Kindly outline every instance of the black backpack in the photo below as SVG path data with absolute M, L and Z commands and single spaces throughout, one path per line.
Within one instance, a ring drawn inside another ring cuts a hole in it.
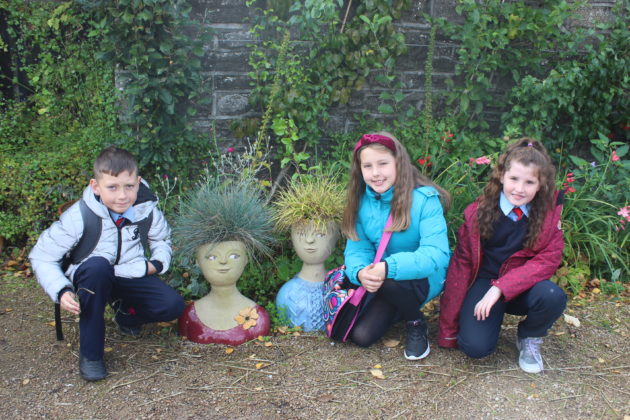
M 82 218 L 84 226 L 83 233 L 76 246 L 65 255 L 60 263 L 64 273 L 71 264 L 77 264 L 91 254 L 94 250 L 99 241 L 102 230 L 102 220 L 87 205 L 82 198 L 79 203 Z M 148 216 L 148 217 L 137 223 L 141 241 L 145 250 L 148 248 L 148 233 L 153 221 L 153 211 Z M 60 307 L 60 303 L 55 303 L 55 327 L 57 340 L 64 340 L 62 329 Z

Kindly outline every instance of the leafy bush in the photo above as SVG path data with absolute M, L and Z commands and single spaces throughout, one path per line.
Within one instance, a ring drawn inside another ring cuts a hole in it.
M 116 123 L 118 109 L 115 104 L 113 68 L 94 59 L 95 41 L 85 38 L 85 19 L 72 3 L 30 2 L 2 3 L 7 14 L 8 34 L 15 42 L 15 49 L 11 51 L 22 65 L 12 70 L 25 74 L 31 94 L 26 100 L 19 102 L 4 98 L 0 99 L 3 111 L 0 115 L 0 233 L 14 244 L 23 244 L 27 238 L 33 239 L 56 218 L 58 205 L 78 197 L 91 176 L 92 161 L 103 145 L 113 142 L 117 138 Z
M 590 272 L 599 277 L 614 281 L 626 281 L 630 276 L 630 229 L 626 229 L 626 219 L 619 216 L 620 210 L 630 202 L 630 160 L 621 159 L 628 154 L 628 144 L 612 142 L 605 136 L 600 134 L 599 138 L 592 140 L 591 152 L 597 159 L 591 162 L 575 156 L 569 156 L 575 167 L 566 176 L 564 186 L 567 190 L 563 214 L 563 226 L 566 243 L 564 253 L 565 263 L 571 267 L 579 267 L 586 262 L 590 267 Z
M 558 148 L 571 150 L 576 142 L 583 142 L 594 133 L 601 132 L 606 134 L 617 132 L 620 139 L 628 140 L 628 134 L 622 128 L 628 126 L 628 110 L 630 106 L 630 72 L 630 29 L 626 23 L 630 12 L 630 6 L 627 2 L 624 11 L 619 4 L 613 15 L 615 19 L 611 23 L 599 26 L 600 32 L 594 35 L 594 42 L 585 45 L 586 53 L 576 58 L 559 63 L 546 77 L 525 76 L 509 95 L 510 110 L 502 117 L 507 126 L 545 139 L 552 149 Z

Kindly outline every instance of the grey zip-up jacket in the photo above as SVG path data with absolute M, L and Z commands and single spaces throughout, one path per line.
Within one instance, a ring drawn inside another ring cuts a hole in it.
M 98 243 L 93 251 L 87 258 L 98 256 L 106 259 L 113 265 L 116 277 L 139 278 L 147 275 L 148 263 L 141 240 L 137 223 L 153 212 L 153 221 L 148 233 L 148 242 L 151 254 L 151 260 L 156 260 L 162 263 L 161 274 L 168 270 L 172 253 L 169 226 L 162 212 L 157 207 L 157 199 L 151 192 L 143 179 L 134 206 L 135 222 L 126 224 L 120 229 L 116 226 L 107 208 L 94 193 L 90 185 L 83 191 L 83 199 L 91 210 L 102 219 L 102 230 Z M 75 272 L 80 264 L 71 264 L 64 274 L 61 268 L 61 262 L 66 253 L 75 247 L 83 234 L 83 221 L 78 200 L 67 210 L 46 230 L 42 233 L 29 255 L 33 271 L 39 283 L 53 301 L 58 302 L 58 292 L 67 287 L 73 288 L 72 281 Z

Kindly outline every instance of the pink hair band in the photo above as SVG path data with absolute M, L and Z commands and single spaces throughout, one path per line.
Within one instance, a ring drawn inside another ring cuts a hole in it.
M 386 147 L 390 150 L 395 153 L 396 149 L 394 141 L 389 137 L 383 135 L 377 134 L 364 134 L 361 138 L 356 144 L 354 148 L 355 155 L 360 148 L 368 145 L 377 143 L 382 145 Z

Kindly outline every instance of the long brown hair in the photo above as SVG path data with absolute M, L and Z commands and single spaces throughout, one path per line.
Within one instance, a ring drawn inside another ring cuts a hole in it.
M 495 224 L 502 214 L 498 203 L 503 187 L 501 180 L 505 172 L 509 170 L 513 162 L 517 162 L 525 166 L 535 165 L 540 188 L 530 203 L 528 230 L 524 240 L 524 245 L 527 249 L 533 247 L 542 227 L 545 215 L 552 205 L 555 192 L 555 168 L 544 146 L 538 141 L 530 138 L 524 137 L 511 144 L 500 157 L 490 176 L 490 180 L 485 187 L 478 206 L 478 219 L 481 238 L 487 240 L 492 236 Z
M 378 143 L 369 144 L 360 148 L 354 152 L 347 192 L 347 202 L 344 213 L 341 230 L 346 237 L 353 240 L 358 240 L 355 227 L 359 204 L 366 188 L 366 184 L 363 178 L 361 169 L 360 154 L 362 150 L 368 147 L 386 151 L 394 155 L 396 167 L 396 178 L 394 184 L 394 194 L 391 206 L 391 211 L 393 222 L 390 230 L 395 232 L 406 230 L 410 224 L 410 210 L 412 202 L 412 191 L 419 186 L 431 186 L 438 190 L 444 211 L 448 211 L 451 199 L 450 194 L 421 173 L 412 163 L 404 146 L 391 134 L 387 132 L 378 132 L 372 134 L 378 134 L 392 139 L 395 145 L 395 153 L 386 147 Z

